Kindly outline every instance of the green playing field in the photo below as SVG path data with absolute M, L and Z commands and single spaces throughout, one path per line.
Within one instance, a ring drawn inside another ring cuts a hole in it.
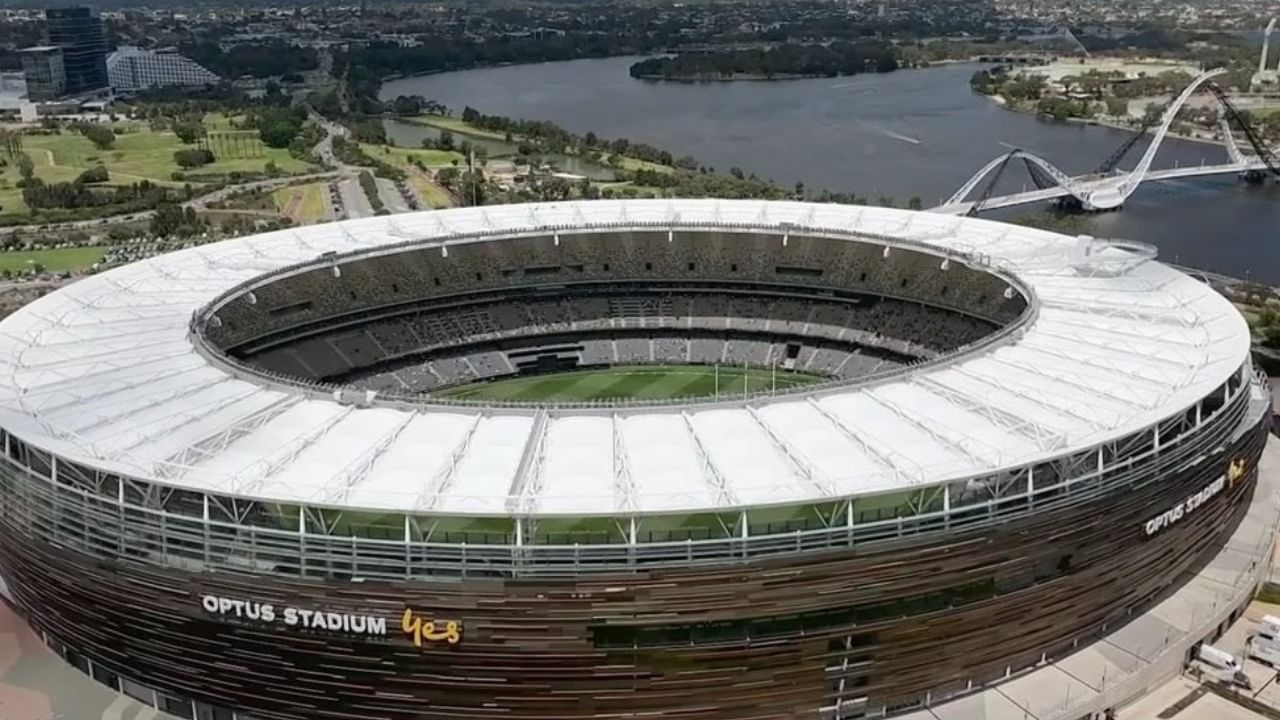
M 432 393 L 437 397 L 473 400 L 550 401 L 577 401 L 611 399 L 660 399 L 685 397 L 730 396 L 801 386 L 824 380 L 819 376 L 785 370 L 755 369 L 685 365 L 667 366 L 626 366 L 523 377 L 462 385 Z

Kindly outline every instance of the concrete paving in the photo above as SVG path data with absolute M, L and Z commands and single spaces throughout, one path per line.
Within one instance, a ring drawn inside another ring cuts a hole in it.
M 1219 696 L 1201 691 L 1198 682 L 1184 676 L 1178 676 L 1152 691 L 1144 698 L 1117 712 L 1117 720 L 1266 720 L 1264 717 Z M 1176 704 L 1193 694 L 1198 696 L 1187 706 L 1174 712 Z
M 172 716 L 158 711 L 149 705 L 114 691 L 74 668 L 53 652 L 7 604 L 0 602 L 0 720 L 177 720 Z
M 374 216 L 374 211 L 356 177 L 348 177 L 338 181 L 339 194 L 343 204 L 346 217 L 350 219 L 369 217 Z

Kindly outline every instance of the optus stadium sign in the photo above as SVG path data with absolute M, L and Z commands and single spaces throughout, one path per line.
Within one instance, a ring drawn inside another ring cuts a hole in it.
M 388 618 L 382 616 L 293 606 L 283 606 L 250 600 L 205 594 L 200 597 L 201 606 L 207 613 L 222 618 L 266 624 L 280 625 L 290 629 L 327 632 L 370 637 L 388 637 Z M 435 621 L 414 613 L 412 609 L 406 607 L 400 619 L 400 629 L 418 648 L 425 642 L 444 641 L 451 645 L 461 642 L 462 623 L 456 620 Z
M 1147 521 L 1144 526 L 1145 535 L 1151 536 L 1178 522 L 1195 511 L 1218 494 L 1228 486 L 1234 486 L 1246 473 L 1244 459 L 1236 458 L 1229 465 L 1226 473 L 1171 508 Z

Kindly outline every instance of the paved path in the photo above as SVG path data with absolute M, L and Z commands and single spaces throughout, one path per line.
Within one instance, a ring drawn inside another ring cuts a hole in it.
M 353 219 L 373 216 L 374 212 L 363 189 L 355 177 L 345 177 L 338 182 L 339 194 L 344 206 L 345 217 Z

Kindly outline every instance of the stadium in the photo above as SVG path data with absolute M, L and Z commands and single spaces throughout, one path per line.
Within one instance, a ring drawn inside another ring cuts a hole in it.
M 0 438 L 0 591 L 65 659 L 96 678 L 182 717 L 305 720 L 324 718 L 855 718 L 899 715 L 978 691 L 1070 652 L 1158 604 L 1224 544 L 1250 505 L 1270 415 L 1270 392 L 1252 366 L 1245 320 L 1210 287 L 1156 261 L 1153 248 L 964 218 L 881 208 L 765 201 L 653 200 L 520 205 L 415 213 L 291 229 L 191 248 L 87 277 L 0 321 Z

